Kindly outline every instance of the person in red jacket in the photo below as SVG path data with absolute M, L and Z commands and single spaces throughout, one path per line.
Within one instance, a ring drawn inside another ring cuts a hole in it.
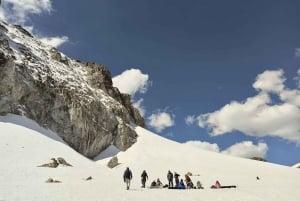
M 221 185 L 219 181 L 217 180 L 215 184 L 210 187 L 216 189 L 218 188 L 221 188 Z

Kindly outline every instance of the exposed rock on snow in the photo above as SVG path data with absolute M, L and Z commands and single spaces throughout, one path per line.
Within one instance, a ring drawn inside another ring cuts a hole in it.
M 251 159 L 264 162 L 267 162 L 267 160 L 263 158 L 259 157 L 252 157 Z
M 118 164 L 118 160 L 117 156 L 113 156 L 115 157 L 112 157 L 109 161 L 107 165 L 109 168 L 113 168 L 117 166 L 119 163 Z
M 145 127 L 144 119 L 142 118 L 137 109 L 132 106 L 130 95 L 120 93 L 119 90 L 112 85 L 111 75 L 108 69 L 102 65 L 89 62 L 84 62 L 76 61 L 64 55 L 54 48 L 43 43 L 35 38 L 23 28 L 19 26 L 8 25 L 0 20 L 0 116 L 9 113 L 24 115 L 37 122 L 42 126 L 50 129 L 60 135 L 64 141 L 77 151 L 90 158 L 93 158 L 110 145 L 112 144 L 121 150 L 125 150 L 131 146 L 136 140 L 137 134 L 129 125 L 133 124 Z
M 59 164 L 55 158 L 51 158 L 51 159 L 53 162 L 48 163 L 38 166 L 39 167 L 43 167 L 56 168 Z
M 48 178 L 46 181 L 46 183 L 60 183 L 62 182 L 58 180 L 54 180 L 53 178 Z
M 64 158 L 60 157 L 57 158 L 58 163 L 64 166 L 71 166 L 72 168 L 72 165 L 67 162 L 66 161 Z
M 92 177 L 90 176 L 85 179 L 86 180 L 92 180 Z

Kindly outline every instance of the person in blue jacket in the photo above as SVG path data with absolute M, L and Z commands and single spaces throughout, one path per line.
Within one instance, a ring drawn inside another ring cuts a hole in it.
M 181 189 L 185 189 L 185 185 L 183 180 L 182 178 L 178 184 L 178 188 Z

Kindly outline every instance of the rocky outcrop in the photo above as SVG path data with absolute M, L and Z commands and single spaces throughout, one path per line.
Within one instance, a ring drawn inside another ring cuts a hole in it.
M 44 182 L 49 183 L 61 183 L 61 181 L 57 180 L 52 179 L 54 178 L 49 178 Z
M 267 162 L 267 160 L 261 157 L 253 157 L 250 159 L 264 162 Z
M 71 167 L 73 166 L 67 162 L 64 158 L 60 157 L 59 158 L 58 156 L 57 161 L 60 165 L 66 166 L 70 166 Z
M 113 156 L 115 157 L 112 157 L 109 161 L 107 165 L 109 168 L 113 168 L 117 166 L 118 165 L 119 165 L 118 159 L 117 156 Z
M 52 162 L 43 164 L 36 167 L 45 167 L 54 168 L 58 167 L 59 164 L 55 158 L 51 158 Z
M 65 56 L 56 49 L 41 42 L 25 32 L 23 28 L 17 27 L 0 22 L 0 115 L 4 115 L 8 113 L 12 113 L 26 116 L 34 120 L 42 126 L 50 129 L 60 135 L 64 141 L 77 151 L 86 156 L 92 158 L 99 154 L 103 150 L 107 147 L 112 144 L 121 150 L 125 150 L 131 146 L 136 140 L 137 136 L 131 125 L 137 125 L 145 127 L 144 120 L 136 109 L 131 105 L 131 98 L 129 95 L 120 93 L 118 89 L 113 86 L 110 72 L 105 66 L 90 62 L 79 62 Z

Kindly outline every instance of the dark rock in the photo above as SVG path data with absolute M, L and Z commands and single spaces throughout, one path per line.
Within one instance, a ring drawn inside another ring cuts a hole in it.
M 250 159 L 264 162 L 267 162 L 267 160 L 263 158 L 259 157 L 253 157 Z
M 21 26 L 19 25 L 15 25 L 13 26 L 19 30 L 19 31 L 28 36 L 32 38 L 33 38 L 33 37 L 30 32 L 29 32 Z
M 72 165 L 67 162 L 66 161 L 64 158 L 60 157 L 58 157 L 57 160 L 59 164 L 66 166 L 68 166 L 72 167 Z
M 58 180 L 54 180 L 53 178 L 48 178 L 46 181 L 46 183 L 60 183 L 62 182 Z
M 59 164 L 55 158 L 51 158 L 51 159 L 53 162 L 43 164 L 39 166 L 36 167 L 43 167 L 56 168 Z
M 107 165 L 109 168 L 113 168 L 117 166 L 118 165 L 119 165 L 117 156 L 114 156 L 114 157 L 110 159 Z
M 92 177 L 90 176 L 85 179 L 87 180 L 92 180 Z

